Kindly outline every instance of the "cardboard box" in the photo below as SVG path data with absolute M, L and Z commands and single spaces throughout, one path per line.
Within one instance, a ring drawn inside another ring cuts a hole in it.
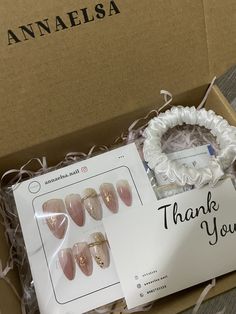
M 62 0 L 58 2 L 45 0 L 39 2 L 30 0 L 18 1 L 13 4 L 3 0 L 0 3 L 1 20 L 0 37 L 0 109 L 0 169 L 1 173 L 9 169 L 18 167 L 32 157 L 47 156 L 50 164 L 54 164 L 62 159 L 65 153 L 72 151 L 87 151 L 93 144 L 110 143 L 135 119 L 161 104 L 159 92 L 162 88 L 169 90 L 175 95 L 175 104 L 197 105 L 202 98 L 207 85 L 214 75 L 219 75 L 236 62 L 236 21 L 235 17 L 236 5 L 235 0 L 204 0 L 200 1 L 180 0 L 152 0 L 146 1 L 124 0 L 101 0 L 97 2 L 86 0 Z M 151 313 L 176 313 L 195 303 L 203 286 L 199 286 L 158 301 Z M 206 105 L 226 118 L 231 124 L 236 125 L 236 115 L 218 89 L 214 87 Z M 0 279 L 0 309 L 2 314 L 20 313 L 20 304 L 4 281 Z M 236 286 L 236 274 L 234 273 L 217 280 L 217 285 L 208 296 L 213 296 Z M 5 263 L 8 253 L 3 228 L 0 227 L 0 257 Z M 20 290 L 16 273 L 12 272 L 9 277 Z

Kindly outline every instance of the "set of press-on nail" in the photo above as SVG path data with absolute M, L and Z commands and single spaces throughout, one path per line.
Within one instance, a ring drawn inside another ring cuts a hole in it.
M 131 188 L 127 180 L 121 180 L 117 182 L 116 189 L 112 183 L 104 183 L 99 186 L 99 195 L 94 188 L 86 188 L 81 195 L 79 194 L 71 194 L 65 197 L 65 202 L 61 199 L 53 199 L 49 200 L 43 204 L 43 210 L 46 221 L 49 228 L 56 238 L 62 239 L 64 236 L 68 227 L 68 216 L 66 210 L 76 225 L 81 226 L 85 225 L 85 209 L 94 220 L 101 220 L 103 215 L 102 206 L 100 199 L 101 198 L 108 209 L 113 213 L 117 213 L 119 209 L 118 195 L 126 206 L 132 206 L 132 193 Z
M 98 221 L 102 219 L 103 215 L 102 201 L 111 213 L 117 213 L 119 210 L 119 198 L 128 207 L 132 205 L 132 193 L 131 188 L 127 180 L 119 180 L 115 186 L 111 183 L 104 183 L 99 186 L 99 193 L 93 188 L 87 188 L 83 190 L 81 194 L 71 194 L 66 196 L 65 200 L 61 199 L 51 199 L 45 202 L 42 207 L 46 223 L 53 235 L 58 239 L 63 239 L 68 228 L 69 218 L 70 217 L 76 225 L 81 227 L 85 225 L 85 212 L 87 211 L 92 218 Z M 72 248 L 61 249 L 58 253 L 58 257 L 59 263 L 64 274 L 68 280 L 74 280 L 76 273 L 76 263 L 85 276 L 91 276 L 93 272 L 93 258 L 102 270 L 110 266 L 110 257 L 107 240 L 101 232 L 92 233 L 87 241 L 81 241 L 74 244 Z
M 110 258 L 107 240 L 106 240 L 104 236 L 101 232 L 97 232 L 92 234 L 89 238 L 89 242 L 79 242 L 74 245 L 73 248 L 69 248 L 60 250 L 58 254 L 60 264 L 63 271 L 68 280 L 74 280 L 76 273 L 76 264 L 78 265 L 83 274 L 87 276 L 91 276 L 93 272 L 93 258 L 102 270 L 110 266 Z

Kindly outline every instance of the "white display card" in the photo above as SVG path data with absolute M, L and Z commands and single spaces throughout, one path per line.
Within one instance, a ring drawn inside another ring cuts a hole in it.
M 77 226 L 67 212 L 68 224 L 67 230 L 63 239 L 56 238 L 47 225 L 42 205 L 49 200 L 61 199 L 64 204 L 66 196 L 74 193 L 82 195 L 83 190 L 91 188 L 99 192 L 99 187 L 104 183 L 112 184 L 116 190 L 116 183 L 120 180 L 127 181 L 132 195 L 132 203 L 128 206 L 124 203 L 117 193 L 119 213 L 142 207 L 150 202 L 154 202 L 156 198 L 143 166 L 142 161 L 134 143 L 97 156 L 45 174 L 26 181 L 13 187 L 14 196 L 19 216 L 27 251 L 40 310 L 41 314 L 52 314 L 65 313 L 76 314 L 85 312 L 122 298 L 123 294 L 110 249 L 110 265 L 103 270 L 93 258 L 93 274 L 86 277 L 77 264 L 74 280 L 68 280 L 64 274 L 58 256 L 59 250 L 71 248 L 78 242 L 88 242 L 89 236 L 96 232 L 102 232 L 105 238 L 105 231 L 103 225 L 103 220 L 94 220 L 85 209 L 86 220 L 84 226 Z M 110 216 L 119 216 L 110 210 L 99 196 L 102 207 L 102 214 L 104 219 Z
M 232 271 L 236 270 L 236 252 L 235 248 L 236 238 L 236 191 L 230 179 L 218 183 L 213 189 L 208 186 L 183 193 L 158 201 L 151 201 L 145 206 L 145 210 L 140 206 L 125 213 L 119 214 L 116 218 L 112 217 L 106 218 L 104 224 L 124 294 L 128 305 L 130 309 L 216 277 Z

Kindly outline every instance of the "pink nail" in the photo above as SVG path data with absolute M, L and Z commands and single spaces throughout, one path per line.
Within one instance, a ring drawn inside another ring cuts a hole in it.
M 53 200 L 49 200 L 43 204 L 43 211 L 45 215 L 46 221 L 49 228 L 56 238 L 61 239 L 64 237 L 68 226 L 68 219 L 65 212 L 65 207 L 64 202 L 60 199 L 51 199 Z
M 103 183 L 100 187 L 100 193 L 103 200 L 108 209 L 112 211 L 113 213 L 117 213 L 119 208 L 118 199 L 115 188 L 114 188 L 113 184 L 107 183 Z
M 79 266 L 81 270 L 86 276 L 90 276 L 92 274 L 93 270 L 93 263 L 91 253 L 89 249 L 88 244 L 85 242 L 82 242 L 75 244 L 73 248 L 73 253 L 78 266 Z
M 83 195 L 83 203 L 86 210 L 87 210 L 91 217 L 95 219 L 96 220 L 101 220 L 102 218 L 102 207 L 96 191 L 95 190 L 91 188 L 88 188 L 84 190 Z
M 127 207 L 132 205 L 132 193 L 131 188 L 127 180 L 121 180 L 116 183 L 117 191 L 121 199 Z
M 59 251 L 58 256 L 61 267 L 64 273 L 68 280 L 73 280 L 75 277 L 75 263 L 74 258 L 72 253 L 72 249 L 68 248 L 69 249 L 63 249 Z
M 99 233 L 94 233 L 89 237 L 90 241 L 89 245 L 91 253 L 97 264 L 103 269 L 109 267 L 110 263 L 110 257 L 108 248 L 106 240 L 102 233 L 98 232 Z
M 67 210 L 73 221 L 79 226 L 83 226 L 85 222 L 85 212 L 82 203 L 80 195 L 76 194 L 71 194 L 66 197 L 65 202 Z

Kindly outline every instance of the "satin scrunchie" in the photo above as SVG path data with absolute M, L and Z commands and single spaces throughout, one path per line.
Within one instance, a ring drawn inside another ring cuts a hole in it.
M 231 166 L 236 159 L 236 127 L 230 126 L 228 122 L 220 116 L 216 115 L 212 110 L 201 109 L 199 110 L 194 107 L 185 107 L 180 106 L 174 107 L 164 113 L 160 113 L 158 117 L 153 118 L 149 123 L 143 134 L 145 138 L 143 151 L 145 160 L 150 168 L 154 171 L 156 175 L 166 175 L 172 183 L 174 182 L 182 186 L 188 184 L 200 187 L 208 183 L 213 186 L 224 176 L 224 171 Z M 211 157 L 208 167 L 198 169 L 183 165 L 179 165 L 176 161 L 172 161 L 168 159 L 167 155 L 162 152 L 161 143 L 161 139 L 164 133 L 169 129 L 182 124 L 197 125 L 207 128 L 215 136 L 220 148 L 219 153 L 217 157 Z

